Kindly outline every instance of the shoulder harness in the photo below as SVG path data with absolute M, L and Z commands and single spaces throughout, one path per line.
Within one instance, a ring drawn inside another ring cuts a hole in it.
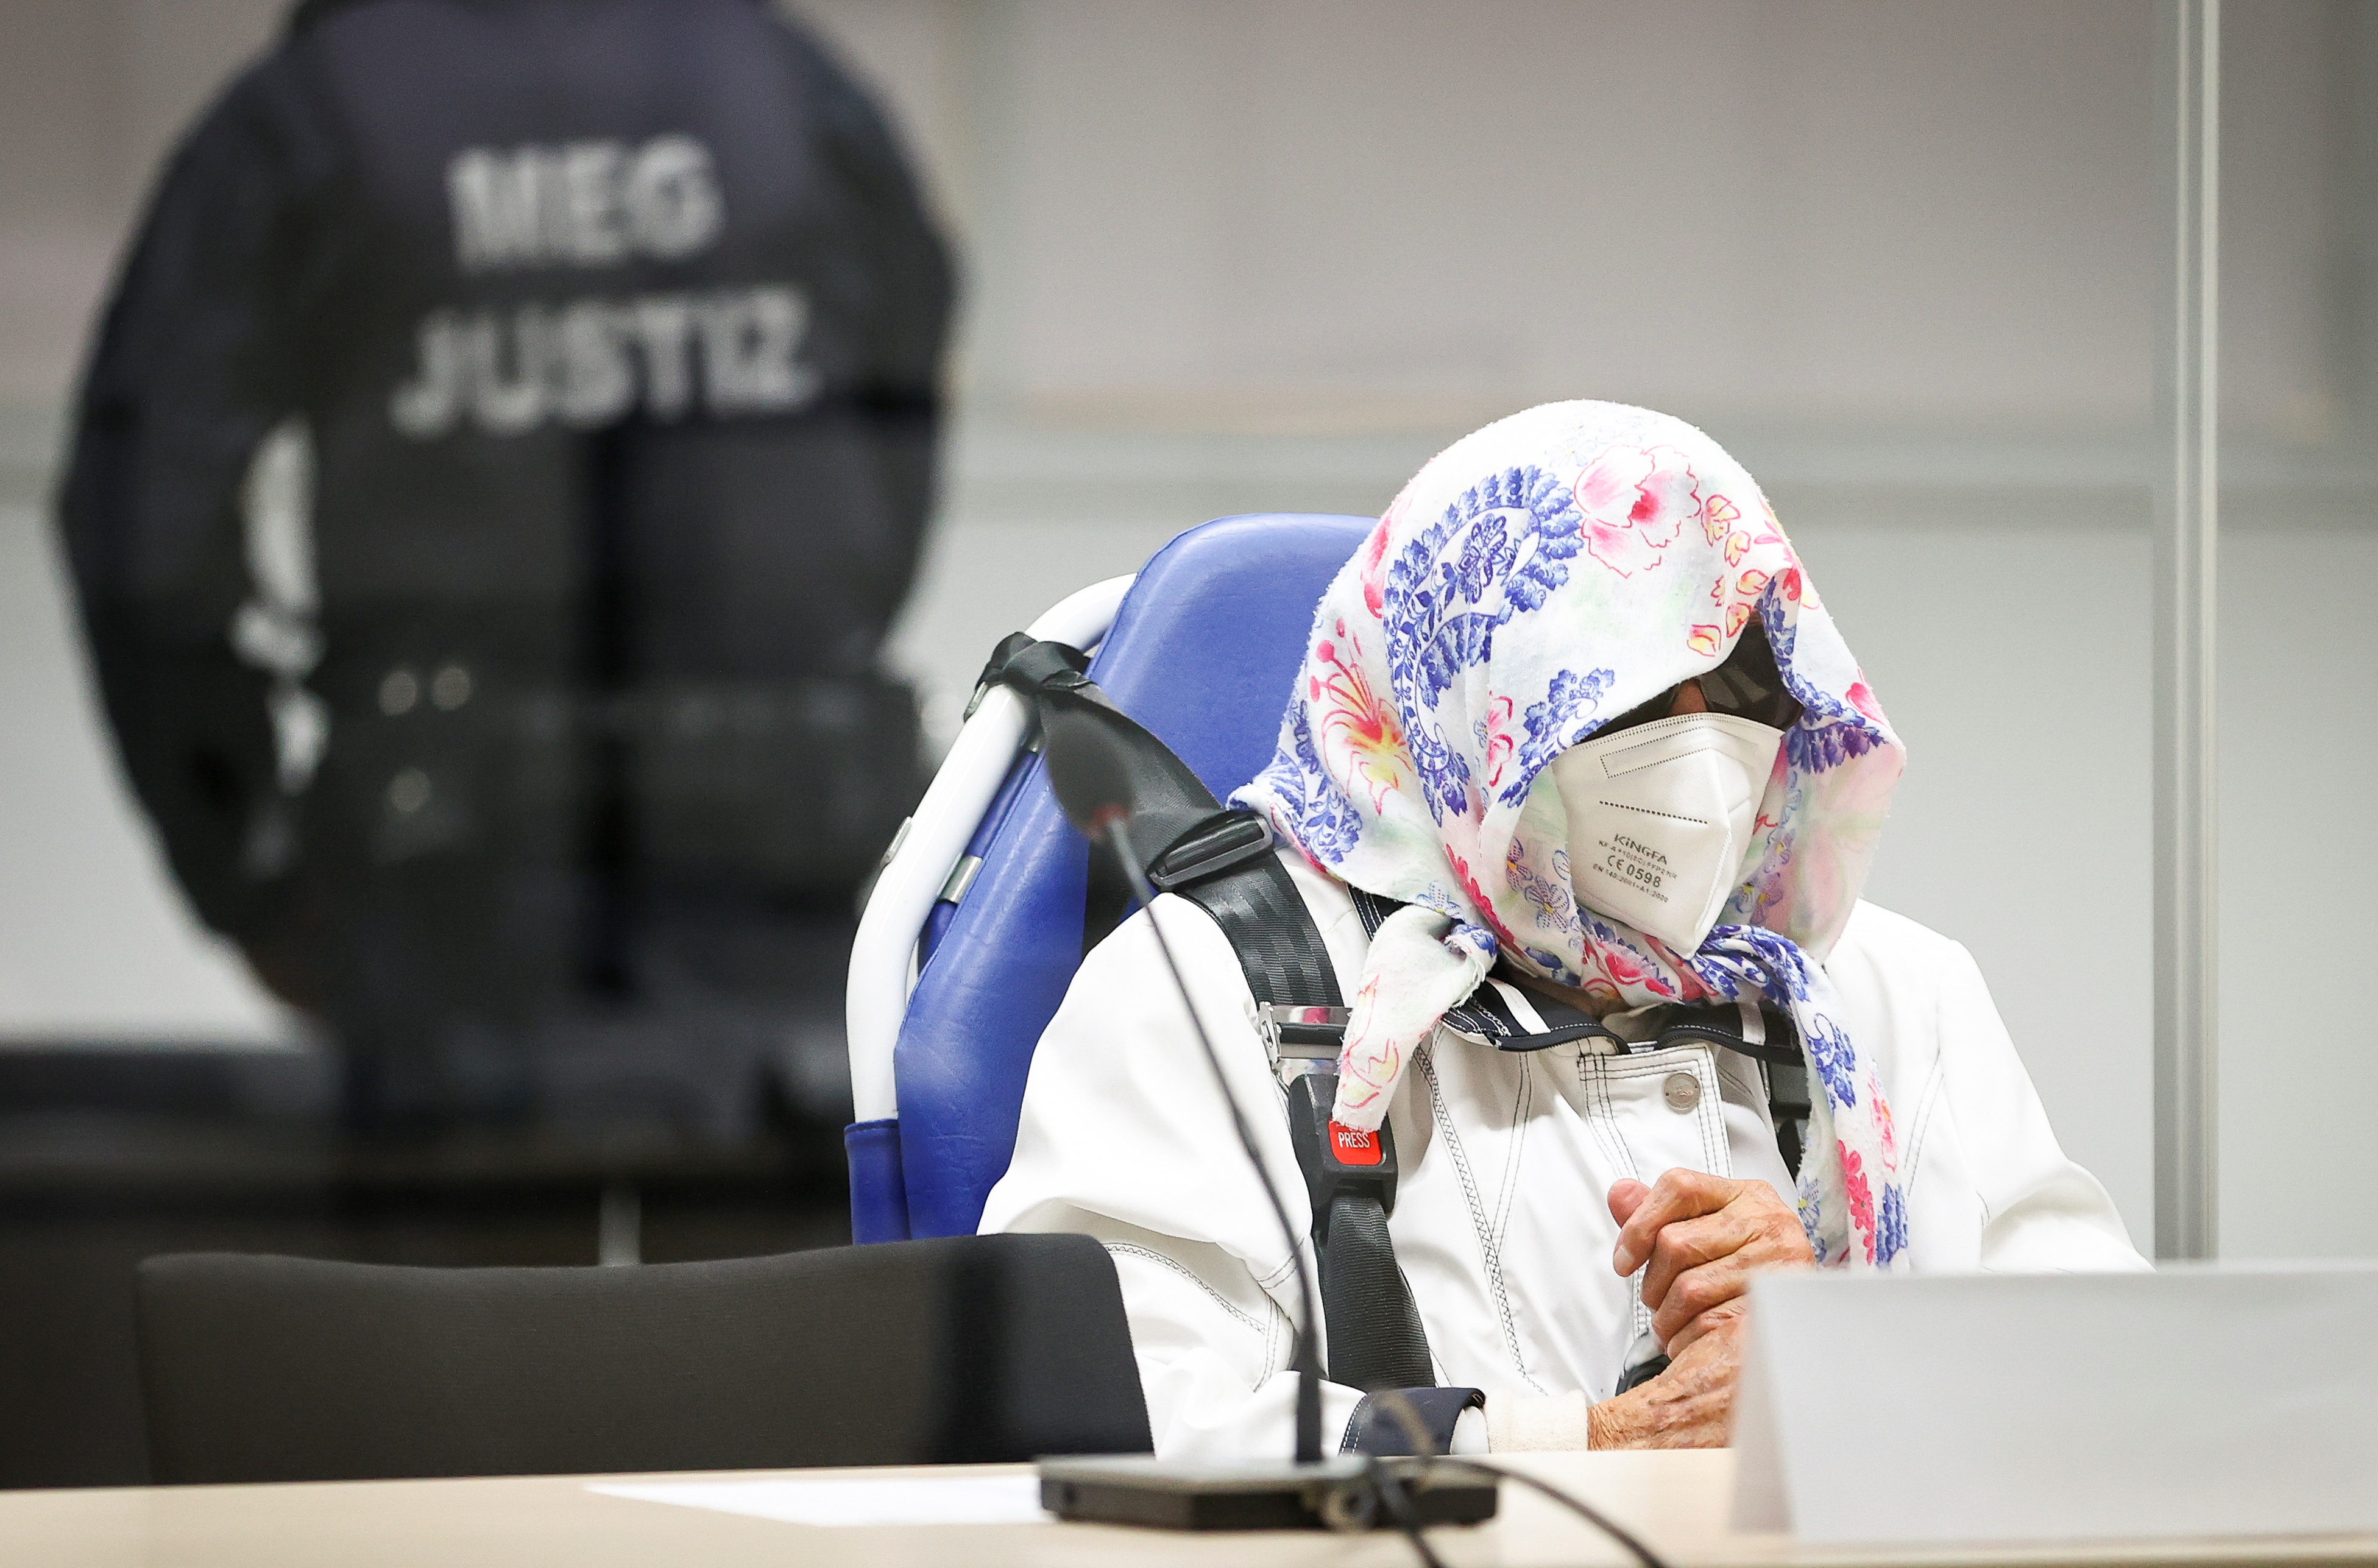
M 1078 649 L 1015 633 L 995 650 L 976 693 L 1003 684 L 1032 704 L 1042 747 L 1062 747 L 1066 720 L 1087 705 L 1102 710 L 1099 721 L 1130 739 L 1133 757 L 1132 838 L 1147 852 L 1149 882 L 1204 909 L 1227 937 L 1253 996 L 1255 1017 L 1279 1084 L 1311 1208 L 1331 1381 L 1365 1390 L 1429 1388 L 1435 1381 L 1425 1332 L 1394 1254 L 1387 1221 L 1394 1206 L 1399 1170 L 1391 1128 L 1363 1133 L 1330 1121 L 1348 1010 L 1324 942 L 1259 814 L 1224 807 L 1159 738 L 1120 712 L 1087 675 L 1088 660 Z M 1631 1045 L 1588 1013 L 1534 990 L 1526 999 L 1548 1028 L 1528 1031 L 1509 1005 L 1507 982 L 1491 976 L 1443 1022 L 1498 1050 L 1525 1053 L 1599 1036 L 1619 1051 L 1645 1051 L 1701 1040 L 1761 1062 L 1780 1153 L 1796 1176 L 1810 1107 L 1801 1051 L 1790 1018 L 1765 1004 L 1669 1005 L 1646 1015 L 1651 1037 Z M 1118 878 L 1094 859 L 1086 908 L 1085 952 L 1113 929 L 1128 904 Z M 1367 930 L 1374 935 L 1397 904 L 1358 889 L 1352 898 Z

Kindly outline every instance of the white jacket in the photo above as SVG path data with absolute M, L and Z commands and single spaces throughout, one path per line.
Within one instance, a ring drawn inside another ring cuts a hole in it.
M 1609 1395 L 1639 1322 L 1634 1285 L 1610 1264 L 1617 1233 L 1603 1195 L 1622 1177 L 1650 1182 L 1672 1166 L 1769 1181 L 1790 1197 L 1756 1062 L 1705 1045 L 1608 1056 L 1576 1045 L 1505 1054 L 1442 1025 L 1400 1079 L 1389 1113 L 1402 1174 L 1389 1227 L 1443 1384 L 1482 1387 L 1493 1418 L 1555 1395 L 1572 1407 Z M 982 1231 L 1075 1231 L 1099 1237 L 1115 1260 L 1129 1315 L 1158 1454 L 1172 1457 L 1288 1454 L 1294 1381 L 1289 1368 L 1298 1296 L 1291 1263 L 1142 913 L 1088 954 L 1032 1060 L 1013 1165 L 988 1198 Z M 2106 1190 L 2063 1154 L 1974 963 L 1964 948 L 1907 919 L 1861 902 L 1826 965 L 1854 1037 L 1873 1056 L 1900 1131 L 1911 1259 L 1917 1272 L 2143 1269 Z M 1154 906 L 1295 1226 L 1303 1232 L 1310 1215 L 1278 1088 L 1240 967 L 1217 925 L 1200 909 L 1168 894 Z M 1369 940 L 1344 888 L 1283 854 L 1351 996 Z M 1325 1430 L 1340 1430 L 1362 1395 L 1336 1383 L 1324 1385 Z

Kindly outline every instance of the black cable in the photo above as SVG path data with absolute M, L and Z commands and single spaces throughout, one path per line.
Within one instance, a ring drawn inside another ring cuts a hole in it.
M 1373 1394 L 1403 1430 L 1417 1459 L 1417 1478 L 1424 1478 L 1431 1466 L 1446 1465 L 1485 1475 L 1517 1480 L 1564 1505 L 1622 1546 L 1645 1568 L 1668 1568 L 1663 1560 L 1634 1535 L 1583 1501 L 1535 1477 L 1480 1462 L 1465 1456 L 1438 1455 L 1425 1424 L 1405 1392 L 1399 1389 L 1381 1389 Z M 1416 1521 L 1404 1528 L 1427 1568 L 1440 1568 L 1440 1561 L 1420 1538 Z M 1380 1498 L 1402 1525 L 1407 1517 L 1382 1489 Z
M 1424 1568 L 1447 1568 L 1426 1539 L 1404 1482 L 1376 1457 L 1373 1456 L 1366 1471 L 1366 1478 L 1379 1502 L 1411 1546 Z
M 1409 1506 L 1407 1490 L 1374 1456 L 1369 1470 L 1369 1479 L 1425 1568 L 1444 1568 L 1442 1561 L 1424 1538 L 1421 1526 Z M 1399 1388 L 1373 1391 L 1390 1417 L 1402 1428 L 1408 1442 L 1418 1459 L 1421 1475 L 1437 1457 L 1434 1439 L 1422 1417 L 1405 1391 Z
M 1296 1408 L 1295 1463 L 1318 1464 L 1321 1460 L 1317 1355 L 1315 1337 L 1315 1306 L 1312 1285 L 1304 1266 L 1302 1234 L 1291 1225 L 1248 1125 L 1228 1083 L 1221 1059 L 1203 1024 L 1182 970 L 1152 909 L 1155 893 L 1126 833 L 1126 813 L 1117 809 L 1105 821 L 1111 844 L 1135 897 L 1147 913 L 1150 926 L 1225 1104 L 1239 1142 L 1269 1203 L 1295 1264 L 1302 1316 L 1294 1359 L 1299 1374 Z
M 1587 1502 L 1562 1489 L 1524 1472 L 1482 1463 L 1471 1457 L 1447 1455 L 1423 1461 L 1424 1466 L 1450 1466 L 1482 1475 L 1496 1477 L 1518 1481 L 1566 1507 L 1624 1548 L 1644 1568 L 1667 1568 L 1667 1564 L 1636 1536 Z

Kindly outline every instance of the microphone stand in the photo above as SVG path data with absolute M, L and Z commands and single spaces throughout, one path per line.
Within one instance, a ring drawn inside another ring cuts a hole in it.
M 1428 1474 L 1426 1461 L 1323 1453 L 1316 1289 L 1305 1265 L 1303 1228 L 1292 1221 L 1187 986 L 1183 967 L 1152 908 L 1158 897 L 1130 835 L 1135 744 L 1121 716 L 1100 706 L 1049 703 L 1042 716 L 1047 777 L 1070 821 L 1092 842 L 1108 846 L 1147 918 L 1227 1111 L 1234 1134 L 1265 1197 L 1296 1271 L 1300 1315 L 1293 1355 L 1296 1383 L 1293 1461 L 1160 1461 L 1150 1455 L 1049 1457 L 1039 1461 L 1042 1504 L 1060 1517 L 1186 1529 L 1310 1527 L 1359 1530 L 1383 1524 L 1382 1510 L 1411 1537 L 1425 1561 L 1433 1558 L 1418 1532 L 1424 1525 L 1476 1522 L 1495 1516 L 1497 1500 L 1494 1479 Z
M 1235 1135 L 1265 1194 L 1295 1266 L 1301 1317 L 1291 1362 L 1298 1378 L 1295 1405 L 1294 1460 L 1300 1466 L 1322 1461 L 1319 1366 L 1315 1328 L 1316 1314 L 1314 1292 L 1303 1253 L 1303 1238 L 1291 1220 L 1248 1124 L 1227 1079 L 1222 1062 L 1193 1000 L 1179 963 L 1152 909 L 1156 893 L 1129 839 L 1126 810 L 1110 806 L 1096 820 L 1123 872 L 1132 895 L 1148 914 L 1148 924 L 1195 1033 L 1204 1056 L 1231 1118 Z

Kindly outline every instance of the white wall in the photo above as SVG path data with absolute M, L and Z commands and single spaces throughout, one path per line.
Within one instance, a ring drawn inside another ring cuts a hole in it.
M 2378 682 L 2362 676 L 2368 642 L 2360 588 L 2378 578 L 2378 512 L 2368 493 L 2323 518 L 2297 514 L 2274 526 L 2247 504 L 2223 541 L 2220 819 L 2221 1238 L 2226 1256 L 2378 1256 L 2378 1213 L 2367 1200 L 2378 1181 L 2378 1026 L 2366 1001 L 2378 933 L 2372 877 L 2378 868 Z
M 952 701 L 993 640 L 1075 584 L 1133 567 L 1179 527 L 1236 509 L 1375 510 L 1444 438 L 1536 398 L 1587 393 L 1653 402 L 1705 424 L 1762 476 L 1913 752 L 1871 891 L 1974 948 L 2069 1146 L 2108 1181 L 2142 1239 L 2150 1233 L 2145 519 L 2155 225 L 2149 0 L 798 0 L 885 94 L 968 253 L 958 402 L 942 526 L 893 657 Z M 2349 675 L 2359 627 L 2349 592 L 2378 552 L 2338 362 L 2343 151 L 2338 0 L 2271 0 L 2229 11 L 2225 361 L 2240 525 L 2224 546 L 2224 1221 L 2233 1252 L 2378 1252 L 2378 1213 L 2332 1198 L 2378 1178 L 2378 1142 L 2352 1136 L 2378 1095 L 2378 1030 L 2350 1002 L 2367 932 L 2369 686 Z M 63 622 L 39 509 L 54 413 L 111 254 L 166 135 L 278 21 L 273 0 L 21 0 L 0 16 L 0 1034 L 265 1035 L 275 1016 L 179 911 L 104 760 Z
M 0 746 L 0 1039 L 101 1038 L 166 1042 L 289 1038 L 292 1025 L 250 980 L 233 949 L 204 933 L 172 887 L 155 846 L 132 809 L 101 732 L 42 513 L 23 502 L 0 499 L 0 723 L 9 739 Z
M 1032 248 L 1015 286 L 1002 370 L 1021 395 L 1069 401 L 1139 390 L 1161 407 L 1190 389 L 1503 406 L 1593 386 L 1629 401 L 1902 419 L 2077 413 L 2098 421 L 2138 418 L 2147 388 L 2146 305 L 2135 273 L 2152 212 L 2143 4 L 1531 3 L 1135 4 L 1048 0 L 1018 6 L 1009 227 L 1067 239 Z

